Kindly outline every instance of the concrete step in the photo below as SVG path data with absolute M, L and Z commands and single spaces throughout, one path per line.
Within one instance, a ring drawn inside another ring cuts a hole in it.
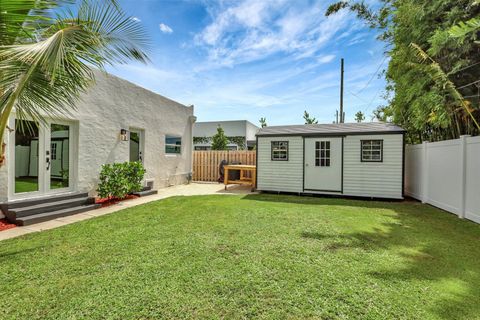
M 133 195 L 139 196 L 140 197 L 156 194 L 158 194 L 158 190 L 144 190 L 146 191 L 141 191 L 133 193 Z
M 79 198 L 87 198 L 89 193 L 74 192 L 76 193 L 66 193 L 66 194 L 46 196 L 38 198 L 19 200 L 12 201 L 0 204 L 0 209 L 5 212 L 11 209 L 31 206 L 43 203 L 53 202 L 70 199 Z
M 90 204 L 94 203 L 94 198 L 83 197 L 81 198 L 69 198 L 57 201 L 47 202 L 36 204 L 29 206 L 20 207 L 16 208 L 9 208 L 8 213 L 9 218 L 17 219 L 23 217 L 48 212 L 55 211 L 67 208 L 77 207 L 83 205 Z
M 18 225 L 23 226 L 31 225 L 37 223 L 51 220 L 84 212 L 96 209 L 100 207 L 100 204 L 89 204 L 87 205 L 83 205 L 74 207 L 66 208 L 54 211 L 46 212 L 19 218 L 14 222 Z

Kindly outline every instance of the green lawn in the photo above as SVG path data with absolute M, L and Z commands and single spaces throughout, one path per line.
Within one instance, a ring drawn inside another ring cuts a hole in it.
M 33 192 L 39 190 L 38 179 L 37 177 L 18 177 L 16 178 L 15 179 L 15 193 Z M 54 179 L 52 178 L 50 186 L 51 189 L 68 188 L 68 180 Z
M 238 319 L 242 318 L 381 319 L 480 319 L 480 226 L 431 207 L 412 202 L 398 203 L 267 195 L 231 196 L 177 197 L 155 202 L 52 230 L 0 242 L 0 289 L 2 302 L 0 319 L 138 319 L 181 318 Z
M 31 192 L 38 191 L 38 178 L 36 177 L 18 177 L 16 178 L 15 179 L 15 193 Z

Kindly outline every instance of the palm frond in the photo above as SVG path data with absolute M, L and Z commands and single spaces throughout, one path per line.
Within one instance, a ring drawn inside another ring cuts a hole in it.
M 409 44 L 415 51 L 419 60 L 423 63 L 428 62 L 429 68 L 429 73 L 433 80 L 438 84 L 452 96 L 463 108 L 471 118 L 475 125 L 480 131 L 480 126 L 479 124 L 473 115 L 466 101 L 461 94 L 457 89 L 453 82 L 449 79 L 447 74 L 443 71 L 440 65 L 424 51 L 421 47 L 414 43 Z
M 74 0 L 0 0 L 0 45 L 8 45 L 17 42 L 23 42 L 32 40 L 34 31 L 40 26 L 44 26 L 50 22 L 51 18 L 48 13 L 52 9 L 63 4 L 71 4 L 75 2 Z
M 479 17 L 475 17 L 465 22 L 461 22 L 455 25 L 449 29 L 449 35 L 454 38 L 463 38 L 469 34 L 470 33 L 480 30 L 480 19 Z
M 41 122 L 47 117 L 53 117 L 66 114 L 75 108 L 75 103 L 79 97 L 94 81 L 92 66 L 103 69 L 105 65 L 126 62 L 130 60 L 149 61 L 145 49 L 148 45 L 148 40 L 141 26 L 124 13 L 113 0 L 105 3 L 84 1 L 75 15 L 70 10 L 51 21 L 46 27 L 34 30 L 39 37 L 39 42 L 24 43 L 0 46 L 0 142 L 3 138 L 3 134 L 9 114 L 15 108 L 17 116 L 22 119 L 28 118 Z

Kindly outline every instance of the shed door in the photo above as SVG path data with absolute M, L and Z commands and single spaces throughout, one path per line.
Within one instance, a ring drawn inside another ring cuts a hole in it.
M 327 137 L 325 138 L 305 138 L 304 189 L 307 190 L 342 192 L 342 137 Z

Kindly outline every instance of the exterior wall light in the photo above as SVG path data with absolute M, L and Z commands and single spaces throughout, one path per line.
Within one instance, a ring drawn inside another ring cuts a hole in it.
M 128 138 L 128 130 L 125 129 L 121 129 L 120 132 L 120 141 L 126 141 L 130 140 Z

